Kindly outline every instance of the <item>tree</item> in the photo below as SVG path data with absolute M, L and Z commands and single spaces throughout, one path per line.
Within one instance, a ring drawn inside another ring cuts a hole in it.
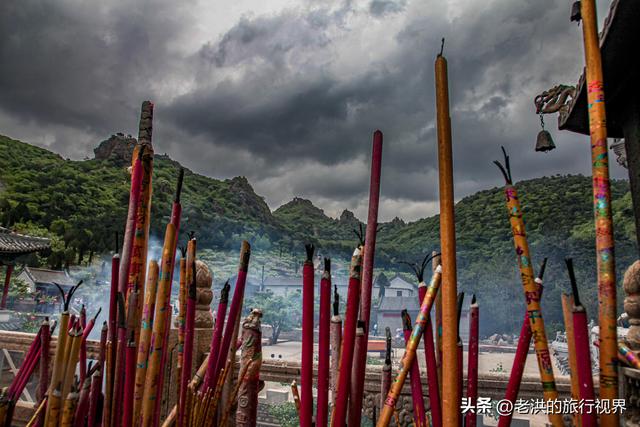
M 248 300 L 246 306 L 250 308 L 257 308 L 262 310 L 263 315 L 262 320 L 263 324 L 269 324 L 272 328 L 272 334 L 270 338 L 270 344 L 273 345 L 277 344 L 279 336 L 281 332 L 288 331 L 300 323 L 301 311 L 301 307 L 300 294 L 292 293 L 284 296 L 280 295 L 275 295 L 269 290 L 258 293 L 253 297 Z
M 377 278 L 376 283 L 379 287 L 379 296 L 378 294 L 379 299 L 383 299 L 381 298 L 385 296 L 385 289 L 389 287 L 390 283 L 388 279 L 384 273 L 380 273 L 378 277 Z

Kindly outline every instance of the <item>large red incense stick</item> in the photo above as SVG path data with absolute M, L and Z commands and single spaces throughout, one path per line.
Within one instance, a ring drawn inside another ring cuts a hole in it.
M 319 344 L 318 365 L 317 398 L 316 425 L 325 427 L 327 425 L 328 417 L 328 401 L 329 375 L 326 374 L 329 372 L 330 344 L 331 277 L 330 259 L 324 258 L 324 271 L 320 283 L 319 327 Z
M 133 163 L 131 184 L 128 211 L 121 255 L 122 259 L 119 272 L 118 289 L 126 299 L 127 295 L 127 278 L 131 261 L 132 249 L 135 232 L 136 214 L 141 193 L 142 177 L 142 168 L 141 159 L 144 149 L 142 148 L 139 152 Z
M 89 412 L 87 424 L 88 427 L 94 427 L 97 425 L 99 425 L 98 410 L 101 394 L 101 390 L 103 374 L 102 375 L 103 369 L 100 365 L 92 377 L 91 386 L 89 400 Z
M 213 373 L 219 354 L 219 349 L 221 344 L 222 336 L 227 309 L 230 286 L 227 280 L 221 291 L 220 297 L 216 313 L 216 318 L 211 342 L 207 369 L 203 383 L 204 384 L 203 388 L 204 392 L 208 389 L 213 388 L 215 384 L 212 383 Z
M 368 216 L 365 239 L 362 280 L 360 313 L 359 319 L 365 321 L 364 347 L 355 348 L 354 376 L 356 380 L 353 397 L 351 396 L 349 408 L 350 418 L 350 425 L 359 426 L 361 422 L 362 401 L 363 395 L 366 365 L 368 334 L 369 336 L 373 270 L 374 265 L 380 186 L 383 134 L 377 129 L 373 135 L 373 141 Z
M 124 394 L 123 399 L 123 407 L 122 426 L 124 427 L 132 425 L 133 415 L 133 409 L 134 401 L 133 397 L 135 381 L 135 375 L 137 356 L 137 348 L 135 344 L 135 335 L 133 331 L 129 331 L 129 338 L 126 349 L 125 362 Z
M 306 253 L 306 259 L 303 266 L 302 307 L 302 343 L 301 366 L 301 400 L 300 423 L 301 427 L 311 427 L 312 420 L 313 402 L 312 392 L 313 382 L 313 363 L 314 327 L 314 267 L 313 263 L 314 245 L 305 245 Z
M 217 384 L 220 373 L 226 362 L 226 356 L 229 350 L 236 323 L 239 318 L 244 297 L 244 292 L 246 281 L 250 256 L 250 246 L 247 241 L 243 241 L 240 252 L 240 259 L 237 277 L 234 292 L 230 306 L 228 318 L 226 323 L 218 358 L 213 374 L 212 384 Z
M 475 406 L 477 401 L 478 393 L 478 373 L 479 351 L 479 308 L 474 294 L 470 305 L 469 320 L 469 332 L 470 330 L 468 349 L 467 382 L 467 391 L 466 396 L 471 405 Z M 467 427 L 475 427 L 477 423 L 476 415 L 470 411 L 465 416 L 465 421 L 464 425 Z
M 351 370 L 353 363 L 354 350 L 356 326 L 358 313 L 357 314 L 360 294 L 360 284 L 362 260 L 361 252 L 361 248 L 357 247 L 352 256 L 348 286 L 343 338 L 338 374 L 337 396 L 332 413 L 331 427 L 344 427 L 346 423 L 348 396 L 350 385 Z
M 412 365 L 410 375 L 411 390 L 412 396 L 414 416 L 414 423 L 416 427 L 426 427 L 427 423 L 426 419 L 424 398 L 422 388 L 420 371 L 417 359 Z M 403 322 L 403 329 L 405 344 L 409 342 L 413 328 L 410 316 L 406 309 L 402 311 L 401 315 Z
M 111 409 L 111 418 L 110 423 L 111 427 L 116 427 L 119 425 L 121 418 L 118 408 L 121 403 L 124 384 L 123 385 L 126 355 L 125 353 L 126 347 L 126 322 L 124 298 L 122 293 L 118 291 L 118 321 L 117 342 L 114 343 L 117 347 L 115 366 L 113 371 L 114 379 L 113 378 L 112 400 L 104 403 L 110 405 Z
M 528 311 L 526 311 L 517 346 L 504 400 L 508 400 L 514 405 L 517 398 L 531 342 L 532 336 Z M 544 258 L 535 281 L 538 288 L 538 298 L 541 299 L 543 290 L 542 281 L 546 266 L 547 258 Z M 510 426 L 513 412 L 499 416 L 498 427 L 506 427 Z
M 191 283 L 188 284 L 187 303 L 185 325 L 185 335 L 182 374 L 178 404 L 178 427 L 185 425 L 184 420 L 186 404 L 187 385 L 191 378 L 192 368 L 195 316 L 196 294 L 196 264 L 195 259 L 196 243 L 195 239 L 191 239 L 187 255 L 187 268 L 191 267 Z
M 572 259 L 568 258 L 566 262 L 573 295 L 574 305 L 572 310 L 574 339 L 579 383 L 579 396 L 581 400 L 594 402 L 595 398 L 592 369 L 590 354 L 590 346 L 587 315 L 584 307 L 580 302 L 578 289 L 573 267 Z M 594 407 L 589 410 L 586 406 L 585 411 L 581 413 L 582 427 L 592 427 L 597 425 L 597 419 Z
M 330 378 L 331 400 L 331 406 L 334 407 L 337 391 L 337 383 L 342 337 L 342 319 L 339 313 L 339 296 L 337 290 L 337 286 L 334 286 L 333 316 L 331 318 L 331 322 L 330 339 L 331 343 L 330 354 Z
M 438 366 L 436 356 L 436 350 L 434 340 L 433 323 L 432 325 L 431 316 L 428 317 L 424 336 L 425 344 L 425 354 L 427 369 L 427 375 L 429 395 L 429 401 L 432 423 L 433 427 L 442 427 L 442 412 L 438 373 Z
M 86 418 L 88 413 L 89 407 L 89 402 L 91 382 L 91 377 L 82 384 L 82 388 L 79 396 L 75 414 L 74 427 L 85 427 L 86 423 Z

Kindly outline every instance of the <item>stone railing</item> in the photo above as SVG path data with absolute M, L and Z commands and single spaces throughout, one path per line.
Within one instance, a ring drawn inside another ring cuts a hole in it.
M 265 358 L 261 370 L 261 379 L 267 382 L 273 382 L 289 384 L 295 379 L 299 381 L 300 375 L 300 364 L 296 361 L 270 360 Z M 374 405 L 378 408 L 379 414 L 381 366 L 369 366 L 366 371 L 364 412 L 368 417 L 372 417 Z M 484 374 L 479 376 L 479 396 L 501 399 L 505 393 L 508 377 L 503 375 L 490 375 Z M 13 353 L 25 352 L 28 348 L 35 335 L 31 334 L 18 332 L 0 331 L 0 350 L 6 350 Z M 163 413 L 175 405 L 175 370 L 171 369 L 175 364 L 175 351 L 171 351 L 172 355 L 166 367 L 167 372 L 163 396 Z M 208 347 L 211 331 L 204 329 L 199 329 L 196 334 L 194 358 L 194 370 L 204 360 Z M 402 425 L 411 425 L 412 409 L 411 392 L 407 383 L 398 402 L 398 414 Z M 519 397 L 525 399 L 542 398 L 542 390 L 539 380 L 535 377 L 525 377 L 522 381 Z M 570 386 L 568 379 L 560 378 L 557 382 L 560 398 L 570 398 Z M 92 359 L 98 358 L 98 343 L 90 340 L 87 344 L 87 358 Z M 20 418 L 28 417 L 33 408 L 33 403 L 21 402 Z M 169 349 L 175 349 L 175 330 L 172 328 L 169 343 Z M 427 409 L 429 407 L 426 381 L 423 379 L 423 392 L 426 398 Z M 55 352 L 56 339 L 51 341 L 51 360 Z M 3 378 L 5 382 L 12 378 Z M 313 373 L 317 375 L 317 370 Z

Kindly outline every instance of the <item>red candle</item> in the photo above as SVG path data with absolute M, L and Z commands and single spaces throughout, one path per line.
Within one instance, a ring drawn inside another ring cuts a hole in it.
M 324 258 L 324 271 L 320 283 L 319 330 L 318 380 L 317 383 L 317 400 L 316 425 L 325 427 L 327 425 L 328 417 L 328 405 L 329 375 L 328 377 L 330 351 L 329 347 L 330 333 L 331 289 L 331 278 L 330 259 Z

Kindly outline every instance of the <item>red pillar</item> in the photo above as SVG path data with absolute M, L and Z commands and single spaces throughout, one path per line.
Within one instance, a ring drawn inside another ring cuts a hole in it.
M 12 272 L 14 267 L 13 264 L 8 264 L 6 267 L 5 279 L 3 291 L 2 298 L 0 305 L 0 309 L 5 309 L 6 307 L 6 302 L 8 294 L 10 281 Z

